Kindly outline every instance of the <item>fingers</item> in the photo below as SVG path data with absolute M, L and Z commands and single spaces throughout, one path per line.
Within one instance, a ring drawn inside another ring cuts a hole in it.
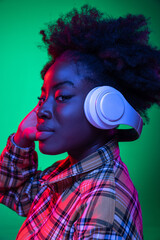
M 36 105 L 34 109 L 31 111 L 34 111 L 36 113 L 39 107 L 39 105 Z
M 32 116 L 37 115 L 37 111 L 39 107 L 39 105 L 36 105 L 33 109 L 27 116 Z
M 23 133 L 23 134 L 25 137 L 27 139 L 31 141 L 35 141 L 36 139 L 36 135 L 37 131 L 36 127 L 29 127 L 25 129 Z
M 35 127 L 37 123 L 37 114 L 36 112 L 38 108 L 38 106 L 36 106 L 31 112 L 27 114 L 27 115 L 22 121 L 19 126 L 19 128 L 20 128 L 22 132 L 27 128 L 31 127 Z

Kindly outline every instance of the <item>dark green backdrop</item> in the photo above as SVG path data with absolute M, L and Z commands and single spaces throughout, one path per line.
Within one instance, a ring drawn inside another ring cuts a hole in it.
M 29 0 L 25 1 L 11 0 L 0 0 L 0 82 L 1 80 L 0 91 L 0 153 L 5 146 L 9 134 L 16 131 L 19 123 L 25 116 L 37 103 L 37 97 L 40 93 L 40 89 L 42 82 L 40 78 L 40 71 L 47 59 L 47 55 L 45 51 L 36 47 L 41 43 L 41 37 L 38 32 L 44 27 L 44 23 L 58 18 L 60 14 L 67 12 L 74 7 L 79 7 L 85 3 L 88 3 L 113 16 L 117 17 L 128 13 L 137 14 L 141 13 L 148 17 L 151 17 L 150 23 L 150 27 L 152 31 L 150 41 L 160 48 L 160 1 L 156 0 L 87 0 Z M 144 126 L 141 138 L 137 141 L 132 143 L 120 143 L 122 160 L 127 164 L 131 177 L 138 191 L 142 209 L 145 240 L 156 240 L 160 239 L 160 223 L 159 219 L 160 211 L 160 200 L 159 173 L 160 165 L 159 161 L 160 135 L 160 110 L 154 106 L 149 112 L 150 120 L 149 125 Z M 0 204 L 0 240 L 14 240 L 25 218 L 19 217 L 16 213 L 4 206 Z M 38 145 L 35 145 L 39 155 L 39 169 L 44 169 L 58 159 L 66 157 L 66 154 L 54 157 L 41 154 L 38 150 Z

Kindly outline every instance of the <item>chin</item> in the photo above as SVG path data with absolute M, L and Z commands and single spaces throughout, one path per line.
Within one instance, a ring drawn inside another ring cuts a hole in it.
M 39 141 L 39 149 L 41 153 L 48 155 L 57 155 L 65 152 L 63 151 L 61 151 L 58 149 L 53 148 L 53 145 L 52 147 L 47 144 L 43 143 L 45 142 Z

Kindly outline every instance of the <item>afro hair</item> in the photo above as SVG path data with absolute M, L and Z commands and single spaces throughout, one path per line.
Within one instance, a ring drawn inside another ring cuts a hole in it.
M 80 10 L 74 9 L 67 14 L 62 16 L 55 22 L 47 24 L 47 29 L 39 31 L 43 36 L 43 41 L 48 50 L 49 60 L 41 71 L 42 79 L 51 65 L 55 62 L 57 58 L 66 53 L 70 59 L 86 64 L 93 73 L 88 79 L 93 82 L 97 81 L 97 85 L 109 85 L 118 89 L 125 97 L 128 101 L 144 119 L 148 122 L 147 110 L 154 104 L 160 105 L 160 51 L 149 43 L 149 36 L 150 32 L 148 26 L 148 20 L 142 15 L 135 15 L 129 14 L 124 17 L 114 18 L 106 16 L 95 8 L 87 5 L 83 5 Z

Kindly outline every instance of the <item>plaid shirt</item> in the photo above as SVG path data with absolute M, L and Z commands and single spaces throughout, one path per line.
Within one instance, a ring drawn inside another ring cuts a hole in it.
M 20 215 L 27 217 L 18 234 L 16 240 L 29 240 L 72 239 L 76 240 L 89 239 L 129 239 L 143 239 L 141 210 L 137 192 L 129 176 L 127 168 L 120 158 L 118 144 L 116 140 L 112 140 L 92 154 L 74 165 L 71 166 L 69 158 L 55 163 L 50 167 L 43 171 L 37 171 L 37 155 L 34 150 L 34 146 L 29 148 L 20 148 L 15 145 L 12 140 L 13 134 L 8 139 L 6 147 L 1 155 L 0 162 L 0 202 L 4 204 L 15 211 Z

